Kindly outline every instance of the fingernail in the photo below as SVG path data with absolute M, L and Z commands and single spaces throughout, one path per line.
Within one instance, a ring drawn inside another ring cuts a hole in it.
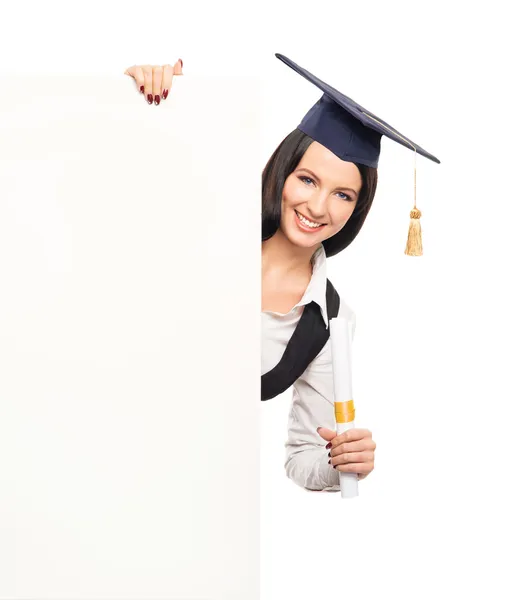
M 330 461 L 329 459 L 328 464 L 331 464 L 331 460 Z
M 332 443 L 329 442 L 326 446 L 326 449 L 330 449 L 332 447 Z
M 331 452 L 330 453 L 329 451 L 328 456 L 331 457 Z
M 155 99 L 154 97 L 155 103 L 157 105 L 159 105 L 160 101 L 160 97 L 159 95 L 155 95 Z
M 183 68 L 183 61 L 180 57 L 178 60 L 179 60 L 182 68 Z
M 144 88 L 143 84 L 140 88 L 140 92 L 143 93 L 144 93 Z
M 162 94 L 164 99 L 166 99 L 168 95 L 169 91 L 167 90 L 163 90 L 163 94 Z
M 149 104 L 152 104 L 153 100 L 153 98 L 152 94 L 148 94 L 147 99 Z

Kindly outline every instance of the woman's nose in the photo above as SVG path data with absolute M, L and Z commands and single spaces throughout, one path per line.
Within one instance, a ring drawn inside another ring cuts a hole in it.
M 317 194 L 314 194 L 312 198 L 309 198 L 308 204 L 308 208 L 312 218 L 318 219 L 322 218 L 327 213 L 328 201 L 329 197 L 327 193 L 318 192 Z

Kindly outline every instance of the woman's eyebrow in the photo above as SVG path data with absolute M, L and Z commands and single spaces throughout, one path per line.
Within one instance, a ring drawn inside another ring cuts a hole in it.
M 314 172 L 307 168 L 302 167 L 296 170 L 302 171 L 306 171 L 316 179 L 317 179 L 320 184 L 321 180 Z M 350 191 L 357 195 L 359 194 L 354 190 L 355 189 L 348 187 L 342 186 L 335 189 Z

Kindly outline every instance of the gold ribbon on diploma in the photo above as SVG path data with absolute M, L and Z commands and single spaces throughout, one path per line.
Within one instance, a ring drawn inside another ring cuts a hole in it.
M 346 423 L 350 422 L 354 420 L 355 415 L 354 400 L 350 400 L 348 401 L 338 402 L 334 402 L 335 407 L 335 411 L 336 423 Z

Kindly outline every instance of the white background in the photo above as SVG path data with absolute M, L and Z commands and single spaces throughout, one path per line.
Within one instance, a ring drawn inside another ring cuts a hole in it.
M 262 480 L 262 597 L 267 600 L 328 597 L 403 598 L 522 597 L 519 542 L 523 533 L 519 476 L 523 449 L 518 437 L 523 393 L 520 378 L 522 316 L 520 224 L 523 214 L 519 177 L 522 97 L 519 84 L 521 45 L 516 2 L 347 2 L 181 3 L 17 3 L 0 25 L 1 69 L 114 74 L 133 64 L 174 62 L 181 55 L 187 73 L 262 73 L 270 79 L 263 98 L 267 118 L 263 150 L 266 158 L 319 97 L 317 90 L 273 57 L 274 51 L 283 53 L 356 100 L 442 160 L 441 166 L 418 158 L 418 206 L 423 211 L 424 257 L 403 256 L 412 197 L 412 153 L 384 138 L 378 190 L 374 206 L 361 233 L 347 251 L 329 261 L 329 276 L 357 315 L 354 386 L 357 425 L 372 429 L 377 444 L 375 472 L 360 484 L 360 498 L 343 503 L 337 494 L 306 493 L 285 479 L 282 460 L 289 400 L 288 394 L 261 406 Z

